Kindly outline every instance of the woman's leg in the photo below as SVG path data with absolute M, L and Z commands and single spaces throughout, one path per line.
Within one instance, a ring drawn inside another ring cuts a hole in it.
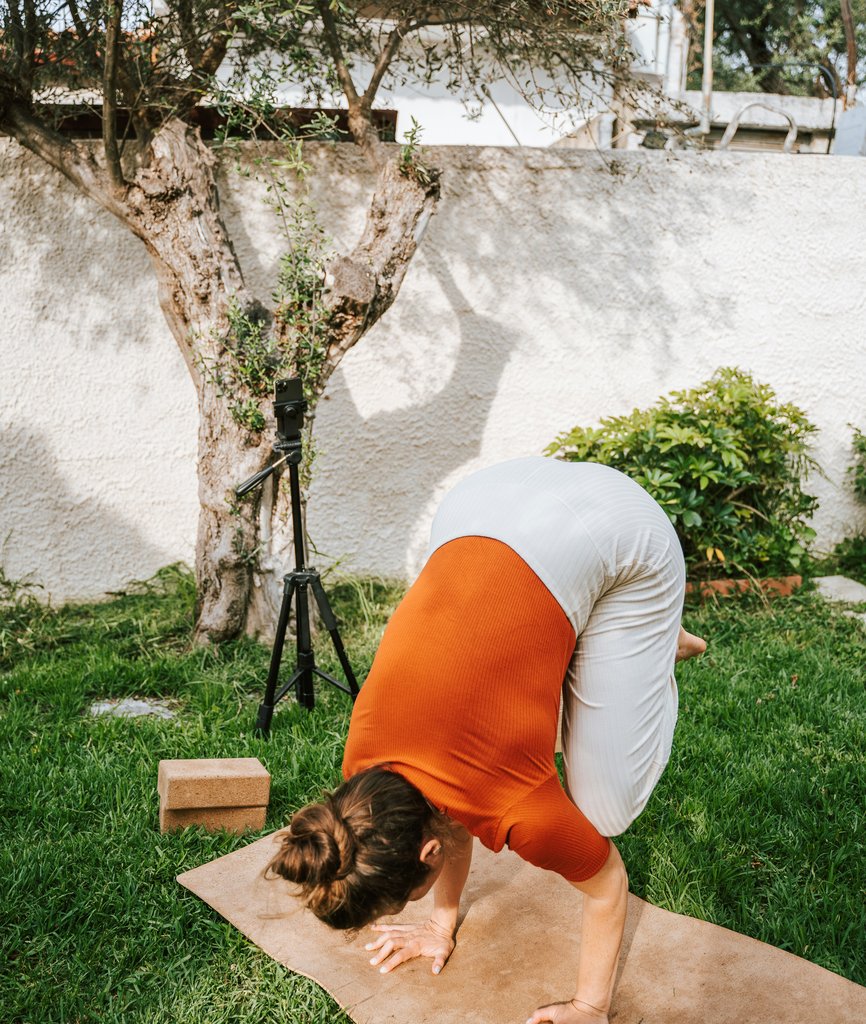
M 641 569 L 598 599 L 578 643 L 564 686 L 563 736 L 562 741 L 567 787 L 571 799 L 605 836 L 621 834 L 643 809 L 668 760 L 677 716 L 677 689 L 673 671 L 680 638 L 684 580 L 682 559 L 678 549 L 652 569 Z

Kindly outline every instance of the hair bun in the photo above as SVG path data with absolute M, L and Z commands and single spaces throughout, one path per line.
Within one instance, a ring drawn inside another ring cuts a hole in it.
M 437 830 L 435 815 L 421 791 L 388 766 L 374 766 L 348 779 L 319 803 L 310 804 L 295 813 L 276 856 L 265 870 L 300 885 L 298 895 L 314 915 L 335 929 L 357 929 L 404 906 L 413 890 L 429 877 L 429 867 L 418 857 L 425 835 L 446 835 L 446 824 Z
M 357 844 L 354 831 L 329 799 L 322 804 L 308 806 L 297 813 L 291 818 L 289 834 L 283 837 L 282 849 L 272 863 L 273 871 L 289 880 L 307 886 L 327 886 L 348 876 L 355 867 Z
M 337 852 L 338 864 L 334 876 L 336 880 L 341 880 L 351 873 L 355 866 L 356 857 L 358 846 L 355 833 L 351 825 L 332 803 L 330 809 L 333 816 L 333 829 L 329 837 L 333 842 Z

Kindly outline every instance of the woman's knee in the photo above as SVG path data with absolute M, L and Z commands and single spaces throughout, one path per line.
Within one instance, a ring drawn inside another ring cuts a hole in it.
M 602 835 L 609 837 L 618 836 L 627 830 L 645 808 L 666 766 L 670 751 L 670 743 L 665 741 L 643 770 L 638 771 L 597 774 L 585 762 L 583 766 L 566 764 L 567 786 L 570 798 Z
M 599 799 L 597 795 L 589 796 L 585 794 L 583 798 L 575 801 L 580 810 L 603 836 L 610 837 L 617 837 L 627 830 L 645 807 L 646 801 L 639 803 L 632 801 L 605 799 Z

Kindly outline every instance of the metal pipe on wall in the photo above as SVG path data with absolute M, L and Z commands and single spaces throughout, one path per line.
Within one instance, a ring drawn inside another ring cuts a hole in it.
M 712 96 L 713 74 L 714 9 L 714 0 L 706 0 L 705 9 L 705 14 L 702 87 L 702 106 L 700 128 L 700 134 L 704 135 L 709 134 Z

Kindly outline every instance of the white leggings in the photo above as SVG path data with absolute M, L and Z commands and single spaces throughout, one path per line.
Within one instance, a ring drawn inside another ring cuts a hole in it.
M 669 758 L 677 713 L 677 688 L 673 673 L 685 585 L 685 567 L 678 539 L 662 508 L 638 485 L 615 469 L 591 463 L 567 463 L 537 456 L 509 461 L 472 474 L 446 495 L 433 521 L 430 552 L 458 536 L 487 536 L 505 542 L 534 570 L 568 615 L 578 639 L 563 688 L 562 746 L 568 795 L 603 835 L 621 834 L 642 811 Z

